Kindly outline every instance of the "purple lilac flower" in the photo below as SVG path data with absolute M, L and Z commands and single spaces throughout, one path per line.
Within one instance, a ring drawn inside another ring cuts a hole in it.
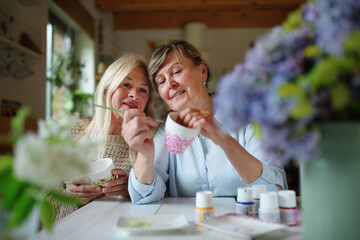
M 316 8 L 313 3 L 309 2 L 310 3 L 304 4 L 303 14 L 302 12 L 302 17 L 303 21 L 308 22 L 314 22 L 317 18 L 318 20 L 318 12 Z
M 218 91 L 214 99 L 214 108 L 219 112 L 220 120 L 230 130 L 238 130 L 250 123 L 258 123 L 262 128 L 261 144 L 271 158 L 284 163 L 290 159 L 296 158 L 301 161 L 307 161 L 316 155 L 318 136 L 317 132 L 311 130 L 311 123 L 320 119 L 328 119 L 331 115 L 331 103 L 328 89 L 321 89 L 314 94 L 312 92 L 308 97 L 313 109 L 312 115 L 298 119 L 293 119 L 290 114 L 297 101 L 292 98 L 279 98 L 278 93 L 279 87 L 288 82 L 295 82 L 299 75 L 306 75 L 313 65 L 308 64 L 316 64 L 317 59 L 306 59 L 303 53 L 306 47 L 315 43 L 327 54 L 338 56 L 343 53 L 343 42 L 349 33 L 360 28 L 360 0 L 315 0 L 304 5 L 302 15 L 303 21 L 302 26 L 290 32 L 284 30 L 280 27 L 275 27 L 264 36 L 258 39 L 253 48 L 247 52 L 244 63 L 237 65 L 231 73 L 224 76 L 220 79 Z M 359 77 L 355 76 L 350 82 L 352 90 L 359 90 Z
M 239 129 L 249 123 L 249 119 L 246 106 L 247 106 L 248 102 L 252 100 L 247 94 L 248 86 L 246 86 L 241 82 L 239 82 L 234 74 L 229 74 L 225 76 L 226 80 L 224 80 L 222 84 L 218 88 L 222 95 L 217 95 L 213 98 L 217 99 L 214 102 L 215 108 L 221 109 L 221 114 L 224 114 L 229 117 L 222 117 L 221 120 L 223 125 L 227 126 L 227 128 L 232 130 Z
M 343 54 L 343 43 L 349 33 L 359 28 L 360 24 L 360 0 L 314 0 L 315 5 L 318 13 L 318 18 L 315 20 L 316 42 L 323 50 L 329 54 L 339 56 Z
M 261 124 L 263 130 L 262 145 L 270 154 L 275 156 L 283 162 L 290 159 L 294 154 L 293 150 L 296 143 L 291 137 L 293 134 L 291 128 L 285 127 L 289 120 L 290 111 L 296 102 L 294 99 L 281 99 L 277 93 L 278 88 L 288 81 L 293 80 L 302 73 L 303 49 L 314 41 L 313 40 L 310 27 L 306 26 L 298 30 L 290 33 L 286 32 L 280 27 L 275 27 L 266 35 L 258 40 L 253 48 L 247 52 L 244 64 L 235 66 L 233 72 L 221 78 L 218 88 L 218 92 L 215 96 L 214 101 L 215 108 L 220 110 L 220 121 L 231 130 L 237 130 L 253 122 Z M 232 99 L 224 104 L 225 99 Z

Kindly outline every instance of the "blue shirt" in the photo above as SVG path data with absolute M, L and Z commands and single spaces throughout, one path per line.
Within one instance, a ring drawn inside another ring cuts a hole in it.
M 154 180 L 152 184 L 148 185 L 140 183 L 136 178 L 133 169 L 130 171 L 128 189 L 132 202 L 136 204 L 143 204 L 161 200 L 164 196 L 166 189 L 166 182 L 169 182 L 169 190 L 170 196 L 179 197 L 195 197 L 197 191 L 212 191 L 214 197 L 219 196 L 237 196 L 237 188 L 250 186 L 254 184 L 263 184 L 267 186 L 267 191 L 277 191 L 275 184 L 281 185 L 282 189 L 287 189 L 285 172 L 281 165 L 273 163 L 268 159 L 260 148 L 260 142 L 255 137 L 252 129 L 249 124 L 248 127 L 230 135 L 235 139 L 250 153 L 262 162 L 263 171 L 260 177 L 250 184 L 246 184 L 242 181 L 240 176 L 227 157 L 223 150 L 211 140 L 201 136 L 197 137 L 191 145 L 186 149 L 184 153 L 179 155 L 171 154 L 165 149 L 165 134 L 163 129 L 159 129 L 154 138 L 155 149 L 154 168 Z

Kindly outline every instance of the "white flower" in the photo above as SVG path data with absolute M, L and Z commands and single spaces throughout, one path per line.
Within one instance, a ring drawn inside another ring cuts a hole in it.
M 45 139 L 31 133 L 30 133 L 23 136 L 16 144 L 14 158 L 14 173 L 21 179 L 26 180 L 41 186 L 48 188 L 53 188 L 59 186 L 64 179 L 69 179 L 87 173 L 89 164 L 93 161 L 96 154 L 96 145 L 82 140 L 77 141 L 70 139 L 63 140 L 55 139 Z
M 39 128 L 38 134 L 29 133 L 21 137 L 18 141 L 15 147 L 14 162 L 14 173 L 21 179 L 26 180 L 41 186 L 48 188 L 53 188 L 59 186 L 63 180 L 86 174 L 88 169 L 89 164 L 95 160 L 97 155 L 97 144 L 83 139 L 76 140 L 70 136 L 70 128 L 73 126 L 76 119 L 67 115 L 62 115 L 57 121 L 50 119 L 45 121 L 41 120 L 38 122 Z
M 45 138 L 53 137 L 64 138 L 70 138 L 71 136 L 70 130 L 76 123 L 79 119 L 78 118 L 74 116 L 70 116 L 64 111 L 58 114 L 56 119 L 39 120 L 38 123 L 38 133 L 40 137 Z

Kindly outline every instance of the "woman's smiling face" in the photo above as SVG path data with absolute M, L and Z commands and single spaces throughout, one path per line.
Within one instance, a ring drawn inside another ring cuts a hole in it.
M 207 94 L 206 89 L 202 83 L 207 79 L 206 65 L 202 64 L 196 67 L 190 60 L 185 57 L 181 57 L 178 61 L 173 52 L 166 56 L 166 58 L 156 75 L 155 79 L 158 89 L 158 91 L 161 97 L 169 106 L 172 110 L 179 111 L 183 110 L 188 107 L 196 107 L 203 94 Z
M 145 110 L 149 97 L 150 90 L 149 81 L 145 72 L 146 71 L 139 66 L 131 71 L 114 92 L 111 98 L 111 107 L 117 109 L 126 111 L 128 109 L 137 108 L 143 111 Z M 113 112 L 114 115 L 118 114 L 122 117 L 122 113 Z

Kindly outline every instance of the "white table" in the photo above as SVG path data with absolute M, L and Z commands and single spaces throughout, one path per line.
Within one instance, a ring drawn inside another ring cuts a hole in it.
M 204 228 L 200 226 L 196 226 L 194 222 L 195 216 L 194 208 L 195 206 L 195 198 L 164 198 L 161 202 L 143 205 L 134 205 L 127 199 L 116 197 L 104 197 L 90 203 L 55 223 L 52 233 L 48 233 L 44 230 L 38 233 L 34 239 L 85 239 L 89 240 L 94 239 L 145 239 L 149 240 L 174 239 L 237 239 L 236 237 Z M 189 222 L 189 226 L 185 229 L 140 235 L 138 234 L 134 235 L 120 230 L 116 226 L 118 218 L 123 215 L 156 215 L 159 214 L 163 215 L 168 214 L 184 214 Z M 263 236 L 258 239 L 278 239 L 297 240 L 302 239 L 301 226 L 287 228 L 284 230 L 273 232 Z M 214 198 L 215 215 L 218 216 L 228 213 L 235 212 L 235 202 L 234 198 Z

